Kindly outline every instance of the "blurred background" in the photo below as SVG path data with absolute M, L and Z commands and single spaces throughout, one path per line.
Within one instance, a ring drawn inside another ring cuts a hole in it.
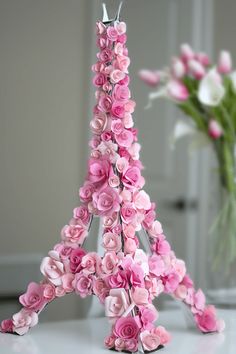
M 88 154 L 89 123 L 94 102 L 94 90 L 91 83 L 91 64 L 96 60 L 95 33 L 95 22 L 102 17 L 101 0 L 0 0 L 0 46 L 1 50 L 0 71 L 0 226 L 1 233 L 0 258 L 0 318 L 5 318 L 17 310 L 17 296 L 25 291 L 28 282 L 40 280 L 39 266 L 42 258 L 60 238 L 60 231 L 70 218 L 72 210 L 79 203 L 78 191 L 86 172 L 86 161 Z M 158 216 L 163 224 L 165 232 L 178 256 L 185 259 L 190 273 L 197 283 L 204 289 L 207 285 L 205 267 L 207 256 L 206 238 L 207 226 L 206 216 L 208 205 L 209 181 L 211 153 L 207 148 L 190 153 L 188 138 L 178 142 L 174 151 L 170 146 L 170 139 L 176 119 L 180 113 L 169 104 L 161 101 L 154 102 L 151 109 L 145 110 L 149 91 L 136 75 L 141 68 L 155 69 L 167 64 L 183 42 L 187 42 L 197 50 L 204 50 L 216 60 L 219 49 L 228 49 L 236 59 L 235 37 L 236 25 L 235 19 L 236 1 L 230 0 L 126 0 L 121 14 L 128 26 L 128 47 L 132 63 L 130 68 L 132 96 L 138 104 L 134 116 L 142 146 L 142 160 L 145 166 L 146 189 L 157 204 Z M 41 321 L 83 317 L 89 314 L 92 298 L 83 300 L 72 294 L 51 304 L 41 316 Z M 119 0 L 107 0 L 107 7 L 111 14 L 116 12 Z M 93 251 L 97 246 L 95 231 L 87 242 L 87 247 Z M 95 301 L 95 308 L 102 309 Z

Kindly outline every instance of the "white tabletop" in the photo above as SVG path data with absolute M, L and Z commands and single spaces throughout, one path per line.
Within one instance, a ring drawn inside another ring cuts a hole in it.
M 109 326 L 105 318 L 91 319 L 71 321 L 54 322 L 40 324 L 23 337 L 9 334 L 0 334 L 0 354 L 10 354 L 14 353 L 23 354 L 67 354 L 71 353 L 86 354 L 107 354 L 112 353 L 103 347 L 103 340 L 109 331 Z M 219 334 L 202 334 L 196 331 L 186 328 L 184 317 L 179 310 L 173 310 L 171 311 L 164 311 L 160 313 L 158 323 L 165 326 L 171 332 L 172 338 L 170 344 L 160 351 L 164 354 L 236 354 L 236 310 L 219 310 L 219 315 L 226 320 L 226 328 L 224 332 Z

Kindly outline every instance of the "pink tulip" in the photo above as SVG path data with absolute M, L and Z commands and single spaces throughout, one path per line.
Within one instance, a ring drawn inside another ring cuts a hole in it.
M 145 69 L 139 71 L 139 75 L 140 79 L 146 83 L 148 85 L 153 87 L 158 85 L 160 81 L 160 72 L 158 71 L 153 71 Z
M 209 66 L 210 62 L 208 55 L 206 53 L 200 52 L 201 53 L 197 53 L 195 56 L 195 59 L 199 62 L 204 66 Z
M 171 70 L 172 74 L 176 79 L 180 79 L 181 78 L 185 75 L 186 71 L 185 65 L 181 59 L 175 57 L 175 58 L 172 59 L 172 63 Z
M 217 68 L 219 73 L 223 74 L 227 74 L 231 72 L 232 68 L 232 59 L 230 53 L 226 51 L 221 51 L 219 57 L 218 62 L 218 66 Z
M 188 99 L 189 95 L 189 93 L 187 87 L 180 81 L 175 80 L 171 80 L 167 85 L 167 95 L 172 99 L 178 101 L 185 101 Z
M 192 74 L 194 78 L 198 80 L 202 79 L 203 76 L 204 78 L 205 72 L 206 74 L 205 69 L 201 63 L 196 60 L 192 59 L 188 62 L 188 66 L 190 74 Z
M 195 54 L 194 53 L 193 49 L 189 46 L 191 45 L 184 43 L 186 44 L 182 44 L 180 48 L 181 53 L 181 57 L 184 62 L 188 62 L 189 60 L 193 59 Z
M 218 139 L 219 138 L 223 135 L 223 131 L 221 126 L 220 125 L 216 120 L 212 119 L 211 119 L 208 126 L 208 132 L 210 137 L 214 139 Z

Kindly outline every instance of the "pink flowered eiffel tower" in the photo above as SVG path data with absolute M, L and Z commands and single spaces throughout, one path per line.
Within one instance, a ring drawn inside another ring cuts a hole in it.
M 193 282 L 187 274 L 184 261 L 176 258 L 163 232 L 162 226 L 156 218 L 155 208 L 144 188 L 145 181 L 141 174 L 142 166 L 139 156 L 140 147 L 132 117 L 136 103 L 130 98 L 128 67 L 130 62 L 126 45 L 126 23 L 119 21 L 120 7 L 115 19 L 108 19 L 105 4 L 103 22 L 97 22 L 97 45 L 99 49 L 97 56 L 98 60 L 92 68 L 94 75 L 93 83 L 96 88 L 96 104 L 93 111 L 93 118 L 90 125 L 93 135 L 90 142 L 91 152 L 86 180 L 80 190 L 81 205 L 74 209 L 72 218 L 62 230 L 60 243 L 55 246 L 42 261 L 40 269 L 44 277 L 40 283 L 30 282 L 26 292 L 18 298 L 23 308 L 10 319 L 1 321 L 1 332 L 12 332 L 22 335 L 37 324 L 39 314 L 47 304 L 57 298 L 73 292 L 83 297 L 95 295 L 105 307 L 105 313 L 111 323 L 111 333 L 105 340 L 105 346 L 110 349 L 129 352 L 149 352 L 165 345 L 170 339 L 168 332 L 160 325 L 156 326 L 157 312 L 152 303 L 153 299 L 164 292 L 183 302 L 191 313 L 197 328 L 203 332 L 212 332 L 221 331 L 224 326 L 223 321 L 217 319 L 214 306 L 205 304 L 205 296 L 201 290 L 195 290 Z M 102 225 L 102 233 L 104 253 L 102 258 L 95 252 L 89 252 L 81 247 L 88 236 L 94 216 L 100 218 Z M 142 230 L 150 251 L 145 252 L 140 248 L 138 235 Z

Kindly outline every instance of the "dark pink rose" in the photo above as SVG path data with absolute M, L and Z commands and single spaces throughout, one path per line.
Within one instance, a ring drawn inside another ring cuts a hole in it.
M 114 333 L 118 338 L 125 339 L 132 339 L 137 338 L 139 331 L 139 327 L 134 317 L 122 317 L 117 320 L 114 327 Z
M 106 81 L 106 76 L 104 74 L 98 73 L 100 74 L 96 74 L 93 79 L 93 84 L 98 87 L 103 86 Z
M 12 333 L 13 331 L 13 323 L 12 319 L 5 319 L 7 320 L 3 320 L 1 323 L 0 328 L 0 332 L 5 333 Z
M 104 279 L 100 278 L 93 278 L 93 290 L 95 295 L 98 296 L 99 299 L 101 303 L 104 303 L 106 297 L 108 296 L 109 292 L 110 289 L 108 287 Z
M 106 159 L 102 159 L 98 160 L 94 159 L 90 159 L 89 162 L 89 175 L 88 177 L 90 182 L 94 183 L 98 186 L 100 186 L 104 184 L 108 180 L 111 167 L 110 162 Z
M 87 255 L 86 254 L 86 253 L 83 249 L 79 247 L 79 248 L 74 249 L 71 253 L 70 260 L 70 269 L 72 273 L 78 273 L 82 268 L 81 264 L 83 256 Z
M 217 324 L 216 311 L 214 306 L 210 305 L 206 307 L 202 314 L 197 314 L 195 315 L 195 319 L 199 328 L 202 332 L 214 332 L 218 330 L 217 328 Z
M 118 192 L 113 188 L 109 186 L 108 186 L 97 192 L 96 191 L 93 195 L 93 202 L 94 206 L 97 210 L 99 215 L 106 216 L 112 215 L 114 212 L 118 212 L 120 208 L 120 198 Z
M 126 271 L 120 270 L 115 274 L 111 275 L 110 275 L 107 280 L 110 287 L 114 289 L 119 288 L 124 288 L 126 289 L 128 285 L 128 281 Z
M 131 189 L 139 187 L 139 184 L 141 177 L 140 169 L 138 167 L 134 166 L 132 167 L 131 165 L 125 172 L 122 177 L 122 181 L 125 187 L 129 189 Z
M 173 272 L 169 274 L 163 277 L 162 276 L 162 281 L 164 285 L 165 292 L 169 293 L 173 293 L 177 288 L 179 284 L 179 277 L 177 273 Z
M 110 61 L 111 61 L 113 54 L 111 50 L 112 49 L 106 48 L 102 50 L 99 54 L 99 58 L 102 62 L 106 63 Z
M 43 284 L 38 284 L 34 282 L 31 282 L 28 286 L 26 293 L 20 296 L 19 298 L 19 302 L 26 308 L 31 309 L 35 311 L 41 310 L 47 302 L 44 296 L 44 288 Z

